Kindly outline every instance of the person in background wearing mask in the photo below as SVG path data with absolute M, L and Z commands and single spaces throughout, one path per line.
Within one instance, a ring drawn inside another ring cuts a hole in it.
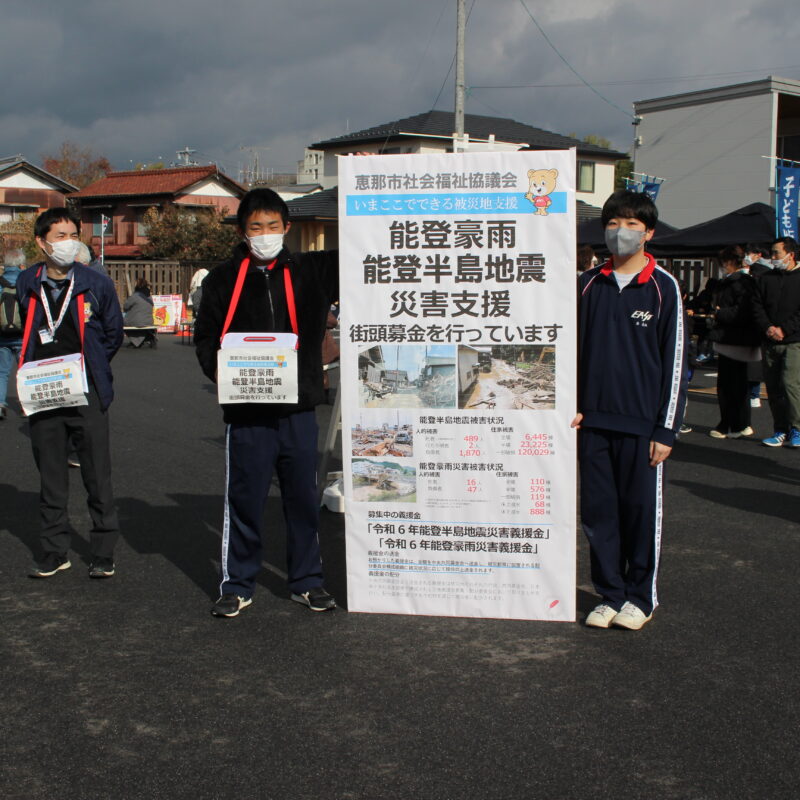
M 771 250 L 773 270 L 757 279 L 753 303 L 753 317 L 758 330 L 764 338 L 763 355 L 763 371 L 774 428 L 773 435 L 763 440 L 763 444 L 773 447 L 786 446 L 800 448 L 800 271 L 798 267 L 798 243 L 792 237 L 782 237 L 773 244 Z
M 760 336 L 753 323 L 752 314 L 752 297 L 754 290 L 754 280 L 742 266 L 743 252 L 739 246 L 729 246 L 722 249 L 718 257 L 724 273 L 714 294 L 712 311 L 713 327 L 709 335 L 718 357 L 717 380 L 717 398 L 720 411 L 720 422 L 708 433 L 713 439 L 733 439 L 753 435 L 748 380 L 748 364 L 761 361 Z
M 106 579 L 114 575 L 113 551 L 120 532 L 111 481 L 108 410 L 113 398 L 110 362 L 123 341 L 122 315 L 112 280 L 75 261 L 79 247 L 80 221 L 63 207 L 44 211 L 35 221 L 34 234 L 46 260 L 25 270 L 16 281 L 24 331 L 20 363 L 82 353 L 86 370 L 87 404 L 39 411 L 29 417 L 31 445 L 40 476 L 41 548 L 44 554 L 29 576 L 44 579 L 70 567 L 68 552 L 72 537 L 67 510 L 69 488 L 67 459 L 69 442 L 73 442 L 80 459 L 80 466 L 91 520 L 89 577 Z
M 225 332 L 294 333 L 298 335 L 298 402 L 289 404 L 249 403 L 222 405 L 226 431 L 226 486 L 219 597 L 210 612 L 217 617 L 233 617 L 250 605 L 262 560 L 261 524 L 273 473 L 276 469 L 281 491 L 287 538 L 288 583 L 291 599 L 319 613 L 335 608 L 335 600 L 324 588 L 318 536 L 319 509 L 316 472 L 318 430 L 313 408 L 324 401 L 322 358 L 321 350 L 329 307 L 338 299 L 338 251 L 326 251 L 292 254 L 282 243 L 290 228 L 287 205 L 274 191 L 260 187 L 245 194 L 237 211 L 238 230 L 245 240 L 236 247 L 230 260 L 214 268 L 202 282 L 203 290 L 194 336 L 197 357 L 205 375 L 216 383 L 217 353 Z
M 744 250 L 744 257 L 743 262 L 744 266 L 753 278 L 757 278 L 771 270 L 772 266 L 771 262 L 768 260 L 769 250 L 761 245 L 754 243 L 746 243 Z
M 606 244 L 612 256 L 605 264 L 585 272 L 579 280 L 578 412 L 571 425 L 579 429 L 580 495 L 582 524 L 590 546 L 592 580 L 602 602 L 586 617 L 586 626 L 604 628 L 615 626 L 637 631 L 650 620 L 658 602 L 656 586 L 661 540 L 663 469 L 681 425 L 687 394 L 687 371 L 684 322 L 680 286 L 673 276 L 658 266 L 644 246 L 652 237 L 659 213 L 649 195 L 621 189 L 610 196 L 602 210 Z
M 22 341 L 16 291 L 16 282 L 25 263 L 24 251 L 19 248 L 7 250 L 4 259 L 4 269 L 0 279 L 0 319 L 2 323 L 0 327 L 0 421 L 5 420 L 7 413 L 7 388 L 10 375 L 19 356 Z

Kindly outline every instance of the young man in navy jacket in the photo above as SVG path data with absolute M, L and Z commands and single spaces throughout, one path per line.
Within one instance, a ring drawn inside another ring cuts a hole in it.
M 23 271 L 16 282 L 24 331 L 21 362 L 52 358 L 79 352 L 83 354 L 88 388 L 87 405 L 41 411 L 30 416 L 30 434 L 34 457 L 40 473 L 41 558 L 29 576 L 36 578 L 48 578 L 71 566 L 68 555 L 71 533 L 68 517 L 68 455 L 71 442 L 78 454 L 91 519 L 89 576 L 95 578 L 110 578 L 114 573 L 113 549 L 120 533 L 111 480 L 108 409 L 113 399 L 111 361 L 123 341 L 122 314 L 114 286 L 110 278 L 75 261 L 79 246 L 80 221 L 62 207 L 44 211 L 36 220 L 34 230 L 37 242 L 46 260 Z
M 679 284 L 643 249 L 654 233 L 658 210 L 648 195 L 618 190 L 606 202 L 601 213 L 607 246 L 612 255 L 606 263 L 586 271 L 579 279 L 579 410 L 572 426 L 579 428 L 582 524 L 590 545 L 592 581 L 603 601 L 586 617 L 587 626 L 605 628 L 612 625 L 638 631 L 649 620 L 658 603 L 656 585 L 661 541 L 663 468 L 681 424 L 686 400 L 687 378 L 683 314 Z
M 289 404 L 242 403 L 222 405 L 226 431 L 226 483 L 221 568 L 220 596 L 211 611 L 217 617 L 233 617 L 250 604 L 262 561 L 261 524 L 274 470 L 278 473 L 286 528 L 288 583 L 292 599 L 318 612 L 334 609 L 335 600 L 324 588 L 318 533 L 319 507 L 316 482 L 317 430 L 314 407 L 324 400 L 321 348 L 330 304 L 338 298 L 338 252 L 328 251 L 291 254 L 283 245 L 283 237 L 290 229 L 287 204 L 270 189 L 253 189 L 242 198 L 237 214 L 238 228 L 245 241 L 236 247 L 231 259 L 213 269 L 204 280 L 194 339 L 198 359 L 205 375 L 216 383 L 217 355 L 224 332 L 298 333 L 298 402 Z M 239 301 L 233 301 L 239 274 L 244 273 Z

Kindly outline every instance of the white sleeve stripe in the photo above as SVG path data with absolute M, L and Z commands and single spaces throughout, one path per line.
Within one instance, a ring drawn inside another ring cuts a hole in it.
M 681 378 L 684 348 L 684 324 L 682 304 L 680 293 L 680 287 L 676 279 L 668 272 L 660 267 L 656 267 L 660 272 L 669 277 L 673 284 L 676 294 L 676 302 L 677 316 L 675 349 L 672 367 L 672 379 L 670 391 L 670 398 L 664 425 L 668 428 L 673 428 L 677 412 L 678 401 L 680 393 Z

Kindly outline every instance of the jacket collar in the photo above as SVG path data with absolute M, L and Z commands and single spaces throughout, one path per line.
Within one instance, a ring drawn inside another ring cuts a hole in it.
M 91 282 L 93 271 L 88 267 L 77 262 L 74 262 L 71 268 L 73 271 L 73 278 L 75 282 L 73 292 L 73 296 L 91 289 Z M 45 276 L 45 272 L 46 266 L 45 262 L 40 262 L 27 268 L 35 272 L 35 277 L 32 287 L 32 291 L 39 295 L 42 282 Z
M 638 274 L 636 281 L 637 284 L 644 284 L 649 281 L 657 265 L 654 258 L 651 254 L 644 252 L 647 258 L 647 262 L 645 266 Z M 610 277 L 613 271 L 613 257 L 610 257 L 600 268 L 600 273 L 606 277 Z

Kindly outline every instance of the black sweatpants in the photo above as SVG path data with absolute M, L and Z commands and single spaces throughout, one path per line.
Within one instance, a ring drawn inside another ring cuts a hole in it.
M 717 394 L 720 411 L 720 420 L 717 429 L 723 433 L 734 432 L 739 432 L 750 426 L 751 419 L 750 390 L 748 379 L 748 362 L 738 361 L 718 352 L 717 387 Z
M 582 428 L 579 433 L 581 515 L 583 528 L 590 546 L 592 581 L 597 592 L 608 605 L 618 611 L 627 600 L 649 615 L 658 604 L 656 582 L 661 544 L 663 463 L 654 468 L 649 465 L 650 438 L 606 430 Z
M 226 445 L 226 487 L 221 566 L 220 594 L 232 593 L 247 598 L 252 596 L 262 560 L 262 521 L 274 469 L 279 480 L 286 531 L 288 585 L 291 592 L 302 593 L 323 583 L 318 531 L 319 509 L 317 493 L 317 445 L 318 429 L 314 411 L 301 411 L 260 424 L 231 424 L 227 426 Z
M 111 558 L 119 535 L 119 524 L 114 502 L 111 478 L 108 413 L 102 410 L 95 390 L 90 387 L 88 405 L 37 413 L 30 417 L 29 424 L 34 458 L 40 474 L 41 547 L 44 553 L 67 553 L 71 542 L 71 529 L 68 518 L 69 470 L 67 462 L 71 441 L 79 458 L 81 475 L 87 494 L 87 503 L 92 523 L 90 534 L 90 553 L 93 558 Z

